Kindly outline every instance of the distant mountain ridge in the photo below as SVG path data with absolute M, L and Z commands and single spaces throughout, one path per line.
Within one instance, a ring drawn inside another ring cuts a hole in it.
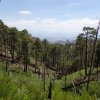
M 56 41 L 53 43 L 57 44 L 60 44 L 65 45 L 67 43 L 73 43 L 75 41 L 71 41 L 67 40 L 65 41 L 61 40 Z

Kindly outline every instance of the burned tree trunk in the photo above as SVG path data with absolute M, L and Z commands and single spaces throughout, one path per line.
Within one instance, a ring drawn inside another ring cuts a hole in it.
M 35 50 L 35 57 L 36 55 L 35 60 L 35 66 L 36 64 L 35 69 L 35 74 L 36 72 L 36 68 L 37 64 L 38 52 L 39 51 Z
M 8 59 L 9 55 L 8 57 L 8 47 L 7 49 L 8 45 L 7 45 L 9 42 L 8 37 L 7 35 L 6 44 L 6 73 L 8 70 L 9 63 Z
M 87 61 L 87 53 L 88 45 L 87 47 L 88 41 L 88 31 L 87 29 L 86 36 L 86 43 L 85 56 L 85 75 L 87 75 L 87 64 L 88 66 Z
M 43 79 L 43 88 L 45 92 L 45 66 L 44 64 L 44 68 Z
M 51 99 L 52 97 L 52 84 L 50 80 L 49 90 L 48 99 Z
M 28 60 L 28 43 L 25 41 L 24 40 L 22 47 L 23 52 L 24 64 L 24 72 L 27 72 L 27 68 Z

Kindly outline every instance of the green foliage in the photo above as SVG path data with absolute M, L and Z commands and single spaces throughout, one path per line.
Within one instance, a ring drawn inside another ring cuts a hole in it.
M 9 75 L 9 77 L 6 73 L 2 72 L 4 73 L 3 76 L 1 72 L 3 71 L 0 72 L 0 100 L 4 99 L 3 100 L 9 99 L 12 100 L 44 100 L 45 95 L 43 91 L 42 84 L 42 80 L 40 79 L 38 79 L 38 77 L 31 74 L 33 73 L 25 73 L 21 71 L 20 70 L 19 68 L 19 73 L 15 73 L 17 72 L 17 70 L 14 72 L 10 72 Z M 2 64 L 1 66 L 0 64 L 0 70 L 2 69 L 2 65 L 4 66 L 4 64 Z
M 8 100 L 6 99 L 15 100 L 49 100 L 47 99 L 48 97 L 48 91 L 49 81 L 48 81 L 49 79 L 46 80 L 46 91 L 44 94 L 43 87 L 43 83 L 42 79 L 38 77 L 30 72 L 25 73 L 20 69 L 16 69 L 15 72 L 11 72 L 10 71 L 9 76 L 5 73 L 3 69 L 4 69 L 4 63 L 0 64 L 0 100 Z M 90 87 L 89 92 L 85 91 L 84 86 L 81 88 L 83 88 L 82 91 L 82 95 L 76 94 L 74 92 L 70 91 L 65 91 L 67 92 L 62 91 L 62 83 L 63 77 L 62 80 L 56 80 L 54 85 L 53 83 L 52 94 L 52 100 L 97 100 L 95 99 L 100 98 L 100 84 L 96 82 L 91 83 Z M 84 70 L 80 71 L 82 72 L 77 72 L 71 75 L 69 75 L 65 78 L 67 78 L 67 83 L 73 81 L 71 80 L 77 77 L 81 74 L 84 74 Z

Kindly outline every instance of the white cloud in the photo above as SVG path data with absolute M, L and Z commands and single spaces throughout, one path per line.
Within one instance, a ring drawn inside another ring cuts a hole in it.
M 74 37 L 80 33 L 81 32 L 82 32 L 83 27 L 86 26 L 96 27 L 98 24 L 98 20 L 96 20 L 88 18 L 84 18 L 82 19 L 76 19 L 66 20 L 62 21 L 57 19 L 49 19 L 39 20 L 41 19 L 37 20 L 38 19 L 34 20 L 26 20 L 10 21 L 5 21 L 5 25 L 6 24 L 10 26 L 15 26 L 19 29 L 21 30 L 25 28 L 29 30 L 29 32 L 34 33 L 39 33 L 37 34 L 45 38 L 48 37 L 71 37 L 71 36 Z
M 23 11 L 19 11 L 20 14 L 29 15 L 31 14 L 31 11 L 25 10 Z

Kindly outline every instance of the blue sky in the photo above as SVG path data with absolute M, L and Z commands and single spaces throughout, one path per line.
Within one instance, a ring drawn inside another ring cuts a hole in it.
M 80 33 L 78 32 L 82 32 L 82 27 L 85 26 L 96 26 L 99 18 L 100 18 L 100 0 L 1 0 L 0 5 L 0 19 L 2 19 L 7 25 L 11 26 L 15 26 L 20 30 L 24 29 L 24 28 L 28 29 L 28 31 L 34 36 L 42 38 L 40 39 L 46 38 L 50 40 L 51 41 L 62 40 L 73 39 Z

